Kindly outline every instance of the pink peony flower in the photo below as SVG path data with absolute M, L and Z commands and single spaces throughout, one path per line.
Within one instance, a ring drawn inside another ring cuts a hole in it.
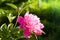
M 29 15 L 29 10 L 25 15 L 24 17 L 20 16 L 17 18 L 17 22 L 20 24 L 20 28 L 24 29 L 24 36 L 27 36 L 25 37 L 30 36 L 31 36 L 32 31 L 33 32 L 38 35 L 42 34 L 42 30 L 44 27 L 44 26 L 40 21 L 40 20 L 36 15 L 30 14 Z

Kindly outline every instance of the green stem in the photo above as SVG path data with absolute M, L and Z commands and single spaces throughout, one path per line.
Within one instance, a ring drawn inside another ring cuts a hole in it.
M 18 6 L 18 16 L 19 16 L 21 12 L 20 11 Z M 17 24 L 17 19 L 14 27 L 15 28 Z M 20 12 L 20 13 L 19 14 L 19 12 Z
M 38 40 L 37 35 L 35 35 L 36 40 Z
M 17 20 L 14 27 L 15 28 L 17 24 Z

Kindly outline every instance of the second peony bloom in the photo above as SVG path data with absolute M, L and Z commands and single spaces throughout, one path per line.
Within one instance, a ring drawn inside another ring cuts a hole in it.
M 20 24 L 20 28 L 23 29 L 24 29 L 24 36 L 26 37 L 31 36 L 32 31 L 33 32 L 37 35 L 41 35 L 43 31 L 41 30 L 45 27 L 44 26 L 40 21 L 40 17 L 39 19 L 36 15 L 30 14 L 29 15 L 29 11 L 25 13 L 27 14 L 24 15 L 24 17 L 20 16 L 17 18 L 17 22 Z

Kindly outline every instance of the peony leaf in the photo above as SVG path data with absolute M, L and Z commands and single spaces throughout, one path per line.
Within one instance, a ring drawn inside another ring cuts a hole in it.
M 10 23 L 17 17 L 15 16 L 14 16 L 10 13 L 7 17 Z
M 15 9 L 17 9 L 17 6 L 11 3 L 7 3 L 5 4 Z

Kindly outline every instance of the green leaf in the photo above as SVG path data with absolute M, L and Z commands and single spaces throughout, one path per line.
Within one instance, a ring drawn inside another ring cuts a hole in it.
M 11 3 L 7 3 L 5 4 L 15 9 L 17 9 L 17 6 Z
M 0 28 L 0 35 L 2 39 L 3 37 L 6 38 L 10 36 L 9 31 L 7 28 L 8 26 L 5 24 L 3 24 Z
M 8 25 L 8 30 L 12 30 L 14 25 L 15 24 L 11 23 Z
M 3 30 L 7 29 L 7 25 L 5 24 L 4 23 L 1 27 L 2 31 Z
M 14 17 L 11 13 L 7 16 L 10 23 L 17 17 L 15 15 Z

